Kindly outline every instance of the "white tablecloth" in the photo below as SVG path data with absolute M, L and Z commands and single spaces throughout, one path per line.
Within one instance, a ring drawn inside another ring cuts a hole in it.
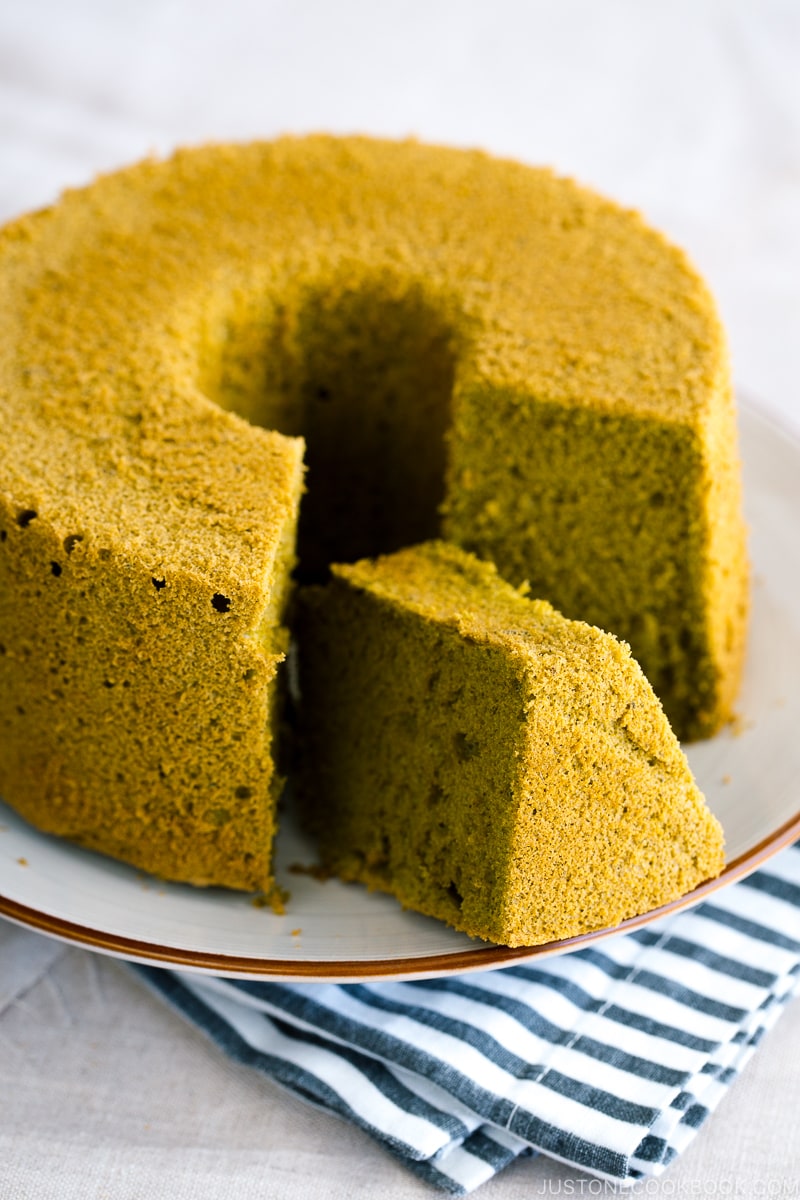
M 690 253 L 712 284 L 730 332 L 737 379 L 748 391 L 800 427 L 800 4 L 789 0 L 497 0 L 494 5 L 463 0 L 230 1 L 218 6 L 203 0 L 29 0 L 0 10 L 0 219 L 50 202 L 62 187 L 86 182 L 94 173 L 182 143 L 320 129 L 422 136 L 550 164 L 642 210 Z M 0 1200 L 140 1200 L 254 1200 L 258 1198 L 420 1197 L 432 1194 L 356 1130 L 307 1108 L 226 1059 L 150 995 L 123 965 L 0 923 Z M 800 1097 L 800 1005 L 788 1011 L 690 1150 L 648 1195 L 797 1195 Z M 554 1194 L 595 1194 L 604 1185 L 541 1159 L 519 1162 L 478 1193 L 487 1200 Z
M 236 1066 L 151 994 L 128 969 L 114 960 L 56 944 L 0 922 L 0 1197 L 4 1200 L 365 1200 L 433 1200 L 440 1194 L 416 1179 L 359 1130 L 298 1102 L 244 1067 Z M 800 1188 L 798 1165 L 798 1116 L 800 1104 L 800 1003 L 793 1003 L 693 1143 L 663 1179 L 631 1194 L 653 1196 L 796 1197 Z M 482 1200 L 529 1200 L 536 1195 L 611 1195 L 611 1186 L 541 1158 L 518 1161 L 474 1194 Z M 5 983 L 15 974 L 19 992 L 8 996 Z

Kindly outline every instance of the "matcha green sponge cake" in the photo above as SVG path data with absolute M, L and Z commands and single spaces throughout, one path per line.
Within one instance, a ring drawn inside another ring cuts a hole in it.
M 377 559 L 334 567 L 330 585 L 305 589 L 300 596 L 300 702 L 304 733 L 301 794 L 307 821 L 319 840 L 323 866 L 344 878 L 391 892 L 406 906 L 439 918 L 470 934 L 511 946 L 543 943 L 604 927 L 668 902 L 720 872 L 724 863 L 722 831 L 704 803 L 662 708 L 626 645 L 596 628 L 564 618 L 543 601 L 532 601 L 498 577 L 495 568 L 448 544 L 432 542 Z
M 202 463 L 184 413 L 173 411 L 169 419 L 187 441 L 174 454 L 169 471 L 184 478 L 186 491 L 165 499 L 154 462 L 121 488 L 137 492 L 138 508 L 121 497 L 115 478 L 103 479 L 99 465 L 83 463 L 103 492 L 96 506 L 65 486 L 55 512 L 43 487 L 34 507 L 0 506 L 0 671 L 14 684 L 0 689 L 0 793 L 34 824 L 169 879 L 273 892 L 271 861 L 277 799 L 283 783 L 276 762 L 276 738 L 281 706 L 279 674 L 289 640 L 284 622 L 302 478 L 302 444 L 257 430 L 243 439 L 228 415 L 210 405 L 203 439 L 219 439 L 220 460 Z M 165 519 L 183 522 L 182 539 L 174 542 L 165 531 Z M 114 421 L 94 413 L 99 440 Z M 117 491 L 121 509 L 109 511 L 109 492 Z M 117 455 L 126 456 L 124 441 L 111 437 Z M 65 440 L 53 433 L 53 461 Z
M 323 576 L 329 562 L 355 561 L 440 536 L 473 552 L 563 611 L 627 639 L 681 738 L 709 736 L 730 716 L 742 662 L 748 587 L 733 403 L 725 339 L 709 292 L 685 256 L 635 214 L 564 178 L 477 152 L 369 139 L 316 136 L 188 150 L 107 176 L 0 230 L 0 794 L 31 821 L 167 877 L 239 887 L 268 887 L 277 775 L 274 742 L 278 662 L 287 640 L 282 614 L 296 557 L 303 577 Z M 297 518 L 303 470 L 309 487 Z

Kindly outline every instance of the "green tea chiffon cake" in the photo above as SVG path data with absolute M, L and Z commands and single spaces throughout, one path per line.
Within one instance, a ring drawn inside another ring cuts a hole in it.
M 680 738 L 710 737 L 731 715 L 744 653 L 748 582 L 733 399 L 724 334 L 707 288 L 683 253 L 632 212 L 555 173 L 465 150 L 359 137 L 312 136 L 193 148 L 114 172 L 0 229 L 0 795 L 31 823 L 169 879 L 269 891 L 280 772 L 277 734 L 292 573 L 319 578 L 331 562 L 351 562 L 440 537 L 495 563 L 504 579 L 628 641 Z
M 722 829 L 707 807 L 656 696 L 625 644 L 596 628 L 564 618 L 545 602 L 530 599 L 499 578 L 494 567 L 444 542 L 431 542 L 384 557 L 334 567 L 330 584 L 301 591 L 297 624 L 300 648 L 301 800 L 305 819 L 318 841 L 325 870 L 394 894 L 404 906 L 440 918 L 471 935 L 513 946 L 543 943 L 612 925 L 675 899 L 721 871 L 724 862 Z

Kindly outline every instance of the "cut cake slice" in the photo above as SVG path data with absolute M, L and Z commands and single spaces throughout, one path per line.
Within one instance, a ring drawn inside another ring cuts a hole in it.
M 403 905 L 446 921 L 469 934 L 512 946 L 538 944 L 609 926 L 675 899 L 721 871 L 724 863 L 722 828 L 708 809 L 657 698 L 627 646 L 606 632 L 559 615 L 547 602 L 531 600 L 499 578 L 494 567 L 446 543 L 431 542 L 376 559 L 335 567 L 329 585 L 304 589 L 299 600 L 301 743 L 300 797 L 306 820 L 318 839 L 323 867 L 333 873 L 394 894 Z

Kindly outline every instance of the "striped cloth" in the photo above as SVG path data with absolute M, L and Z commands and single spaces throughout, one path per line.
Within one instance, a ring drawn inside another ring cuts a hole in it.
M 690 1142 L 800 984 L 800 842 L 747 879 L 714 893 L 711 900 L 633 933 L 611 937 L 579 951 L 525 965 L 432 980 L 344 985 L 252 982 L 137 967 L 152 986 L 235 1059 L 251 1065 L 311 1103 L 351 1120 L 376 1138 L 424 1179 L 455 1195 L 465 1195 L 521 1154 L 539 1151 L 605 1179 L 624 1184 L 659 1175 Z

